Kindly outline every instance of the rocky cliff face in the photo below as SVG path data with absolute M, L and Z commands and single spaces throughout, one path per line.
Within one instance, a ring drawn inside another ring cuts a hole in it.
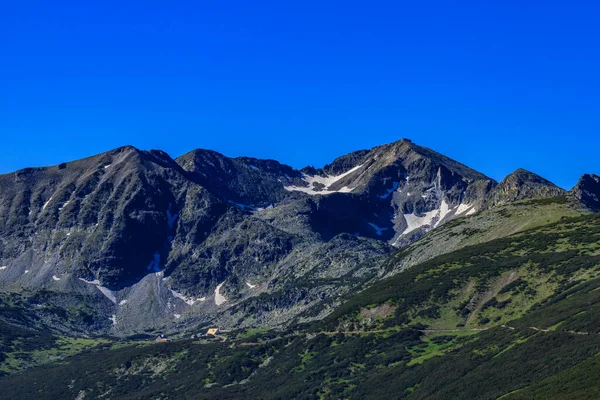
M 44 305 L 64 310 L 83 303 L 90 317 L 69 328 L 119 335 L 216 323 L 225 326 L 275 325 L 318 318 L 328 313 L 341 296 L 381 276 L 376 263 L 397 248 L 413 242 L 426 232 L 457 217 L 470 215 L 488 206 L 490 197 L 496 202 L 562 194 L 561 190 L 532 174 L 520 172 L 498 186 L 492 179 L 444 156 L 405 140 L 345 155 L 320 169 L 309 167 L 297 170 L 272 160 L 226 157 L 210 150 L 196 150 L 174 160 L 165 153 L 125 147 L 93 157 L 48 168 L 31 168 L 0 176 L 0 288 L 30 296 L 31 304 L 38 304 L 38 294 L 44 292 Z M 44 320 L 59 325 L 63 322 L 40 310 Z M 581 190 L 581 197 L 589 197 L 589 189 Z
M 520 200 L 536 198 L 550 198 L 565 195 L 567 192 L 540 176 L 524 169 L 517 169 L 498 184 L 490 194 L 489 206 L 491 207 Z
M 575 187 L 571 190 L 570 194 L 582 204 L 586 208 L 595 212 L 600 212 L 600 176 L 589 174 L 584 174 L 579 180 Z
M 324 195 L 318 201 L 322 207 L 343 210 L 342 215 L 353 215 L 352 221 L 341 221 L 346 232 L 356 232 L 362 235 L 383 239 L 395 246 L 400 247 L 415 240 L 426 232 L 457 216 L 470 215 L 483 207 L 486 196 L 496 183 L 482 174 L 431 150 L 416 145 L 407 139 L 374 148 L 369 151 L 356 152 L 339 158 L 322 169 L 305 168 L 301 181 L 285 186 L 285 190 L 301 192 L 313 196 Z M 329 218 L 336 218 L 336 212 L 328 212 Z M 337 194 L 350 194 L 351 196 L 333 196 Z

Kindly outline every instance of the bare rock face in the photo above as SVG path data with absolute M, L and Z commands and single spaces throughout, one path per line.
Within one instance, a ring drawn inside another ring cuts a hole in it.
M 567 192 L 540 176 L 524 169 L 518 169 L 509 175 L 493 189 L 490 195 L 490 206 L 500 205 L 508 202 L 512 202 L 520 200 L 538 198 L 550 198 L 565 195 Z
M 600 176 L 589 174 L 584 174 L 579 180 L 575 187 L 571 190 L 570 194 L 586 208 L 595 212 L 600 212 Z
M 286 190 L 299 192 L 314 196 L 322 195 L 317 199 L 317 230 L 323 231 L 325 225 L 329 228 L 324 234 L 331 236 L 345 232 L 384 240 L 397 247 L 401 247 L 417 239 L 430 230 L 458 216 L 469 215 L 483 208 L 486 197 L 496 182 L 482 174 L 429 149 L 416 145 L 409 140 L 404 140 L 362 151 L 358 151 L 339 158 L 321 169 L 309 167 L 303 169 L 302 181 L 286 186 Z
M 99 333 L 128 334 L 217 323 L 223 326 L 284 325 L 293 321 L 306 321 L 326 315 L 342 296 L 381 276 L 377 261 L 421 237 L 425 233 L 457 217 L 472 215 L 492 203 L 563 194 L 562 190 L 531 173 L 519 171 L 499 185 L 490 178 L 440 154 L 406 140 L 351 153 L 320 169 L 309 167 L 297 170 L 276 161 L 247 158 L 229 158 L 210 150 L 195 150 L 174 160 L 164 152 L 123 147 L 96 156 L 51 167 L 26 169 L 0 176 L 0 289 L 27 294 L 36 305 L 42 292 L 45 305 L 64 310 L 84 304 L 91 315 L 73 326 L 44 316 L 43 320 L 72 329 Z M 589 177 L 575 193 L 591 205 L 597 200 L 597 178 Z

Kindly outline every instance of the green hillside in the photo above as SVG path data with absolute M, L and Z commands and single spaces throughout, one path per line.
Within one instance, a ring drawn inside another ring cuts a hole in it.
M 497 399 L 600 398 L 600 386 L 595 378 L 600 372 L 600 259 L 600 215 L 568 217 L 509 236 L 470 246 L 436 257 L 382 281 L 354 296 L 323 321 L 280 332 L 230 332 L 225 342 L 190 339 L 175 340 L 169 343 L 141 342 L 99 346 L 53 365 L 40 366 L 0 379 L 4 392 L 21 399 L 56 398 L 214 399 L 258 398 L 263 399 L 318 398 Z

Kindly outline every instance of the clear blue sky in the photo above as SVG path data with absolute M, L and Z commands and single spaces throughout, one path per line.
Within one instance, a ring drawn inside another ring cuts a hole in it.
M 0 174 L 28 166 L 56 164 L 128 144 L 144 149 L 159 148 L 176 157 L 196 147 L 215 149 L 229 156 L 244 155 L 276 159 L 293 166 L 322 165 L 339 155 L 406 137 L 456 159 L 498 180 L 520 166 L 538 173 L 569 189 L 583 172 L 600 173 L 600 6 L 597 1 L 440 1 L 161 1 L 23 1 L 3 2 L 0 17 Z

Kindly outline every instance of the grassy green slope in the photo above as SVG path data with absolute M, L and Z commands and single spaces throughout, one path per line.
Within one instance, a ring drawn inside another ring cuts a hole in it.
M 600 276 L 600 218 L 597 214 L 564 219 L 560 221 L 504 238 L 465 248 L 435 258 L 373 285 L 340 307 L 325 321 L 331 329 L 369 329 L 420 323 L 437 329 L 466 328 L 482 328 L 502 324 L 525 314 L 528 310 L 554 293 L 560 292 L 575 282 L 588 280 Z M 377 318 L 378 313 L 369 311 L 383 307 L 394 309 L 394 314 L 386 318 Z
M 600 215 L 586 215 L 562 220 L 502 238 L 439 256 L 385 280 L 358 294 L 325 320 L 299 330 L 282 333 L 254 333 L 251 337 L 237 336 L 224 343 L 202 343 L 186 340 L 163 344 L 148 343 L 129 345 L 116 349 L 100 349 L 66 359 L 57 365 L 39 367 L 0 379 L 4 392 L 17 399 L 96 397 L 117 398 L 212 399 L 258 398 L 263 399 L 316 398 L 339 399 L 345 398 L 472 399 L 597 398 L 600 342 Z
M 564 217 L 574 217 L 582 215 L 582 211 L 566 197 L 557 197 L 555 198 L 527 200 L 509 203 L 480 212 L 474 215 L 453 220 L 430 232 L 420 240 L 399 252 L 387 261 L 387 270 L 394 271 L 403 270 L 412 266 L 420 264 L 440 255 L 449 253 L 464 247 L 471 246 L 512 235 L 520 232 L 559 221 Z

